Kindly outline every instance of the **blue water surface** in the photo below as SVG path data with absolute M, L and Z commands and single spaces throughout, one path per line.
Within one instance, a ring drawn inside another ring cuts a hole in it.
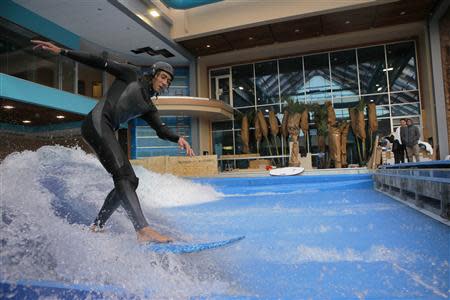
M 373 190 L 373 183 L 370 175 L 354 175 L 193 179 L 197 182 L 212 185 L 225 196 L 220 200 L 203 204 L 165 208 L 164 211 L 178 229 L 200 241 L 220 240 L 240 236 L 247 236 L 243 240 L 227 248 L 194 254 L 201 258 L 207 256 L 221 262 L 229 281 L 237 287 L 233 293 L 212 295 L 205 298 L 312 299 L 449 299 L 449 281 L 450 231 L 449 227 L 401 203 Z M 46 288 L 41 286 L 30 284 L 17 287 L 2 283 L 2 290 L 16 288 L 15 297 L 21 298 Z M 83 298 L 84 289 L 61 287 Z M 71 217 L 70 206 L 65 206 L 65 214 Z M 103 291 L 98 291 L 93 298 L 102 298 Z M 118 294 L 117 298 L 128 298 Z

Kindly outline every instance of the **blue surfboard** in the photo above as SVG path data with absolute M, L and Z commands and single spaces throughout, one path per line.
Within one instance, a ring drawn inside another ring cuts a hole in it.
M 158 253 L 169 253 L 180 254 L 195 253 L 207 250 L 215 249 L 227 246 L 236 243 L 245 238 L 245 236 L 240 236 L 235 238 L 224 240 L 212 242 L 200 243 L 181 243 L 177 242 L 173 243 L 151 243 L 143 246 L 145 251 L 153 252 Z

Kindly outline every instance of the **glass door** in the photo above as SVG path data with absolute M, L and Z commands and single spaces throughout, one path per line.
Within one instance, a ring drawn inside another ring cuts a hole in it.
M 224 75 L 226 76 L 219 76 L 215 78 L 216 83 L 215 86 L 216 87 L 215 94 L 215 98 L 224 102 L 230 105 L 231 105 L 231 98 L 230 93 L 231 79 L 229 75 Z

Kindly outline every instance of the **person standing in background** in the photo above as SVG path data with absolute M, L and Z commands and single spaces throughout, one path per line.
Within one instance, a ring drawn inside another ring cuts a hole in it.
M 418 127 L 413 124 L 411 119 L 409 118 L 406 122 L 407 126 L 400 129 L 400 135 L 402 143 L 406 148 L 407 155 L 408 159 L 408 162 L 413 162 L 413 155 L 418 163 L 420 161 L 419 152 L 419 147 L 418 143 L 420 138 L 420 133 Z
M 404 163 L 405 161 L 405 145 L 402 143 L 401 134 L 400 132 L 402 127 L 406 127 L 407 126 L 406 121 L 403 117 L 400 121 L 400 126 L 392 133 L 393 137 L 392 145 L 392 150 L 394 154 L 395 163 Z

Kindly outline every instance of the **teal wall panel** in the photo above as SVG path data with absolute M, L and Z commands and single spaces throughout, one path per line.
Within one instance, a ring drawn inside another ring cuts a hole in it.
M 38 105 L 80 114 L 87 114 L 96 105 L 97 101 L 90 98 L 70 93 L 21 79 L 1 73 L 0 74 L 0 97 L 9 99 Z

